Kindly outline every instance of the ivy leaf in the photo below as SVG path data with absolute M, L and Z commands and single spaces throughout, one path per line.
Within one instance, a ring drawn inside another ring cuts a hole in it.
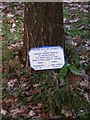
M 65 65 L 60 71 L 60 78 L 63 79 L 65 79 L 63 78 L 67 75 L 68 69 L 68 65 Z
M 75 75 L 77 75 L 82 76 L 82 75 L 78 69 L 74 66 L 73 65 L 69 65 L 68 67 L 71 72 Z

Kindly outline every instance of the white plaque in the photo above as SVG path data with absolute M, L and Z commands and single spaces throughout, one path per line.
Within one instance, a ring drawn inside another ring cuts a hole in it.
M 29 50 L 29 55 L 30 63 L 31 67 L 35 70 L 42 70 L 51 69 L 55 69 L 62 68 L 63 67 L 65 63 L 64 54 L 63 48 L 59 46 L 44 46 L 46 47 L 31 48 L 30 52 Z

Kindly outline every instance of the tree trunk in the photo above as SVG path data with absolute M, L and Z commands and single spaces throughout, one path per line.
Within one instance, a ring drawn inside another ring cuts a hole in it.
M 24 55 L 23 57 L 25 61 L 28 61 L 28 53 L 29 49 L 33 47 L 46 46 L 56 46 L 60 45 L 60 46 L 64 47 L 64 38 L 63 21 L 63 3 L 61 2 L 57 3 L 59 2 L 33 2 L 35 3 L 31 2 L 26 2 L 25 5 L 24 28 L 24 46 L 23 51 L 24 49 L 23 55 Z

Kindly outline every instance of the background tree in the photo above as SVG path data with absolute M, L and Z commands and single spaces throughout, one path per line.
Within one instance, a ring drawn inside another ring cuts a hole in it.
M 25 3 L 24 24 L 24 46 L 22 47 L 24 47 L 23 51 L 24 49 L 23 56 L 23 57 L 25 61 L 29 60 L 26 58 L 28 58 L 27 53 L 28 55 L 28 50 L 33 47 L 46 46 L 52 46 L 59 45 L 63 47 L 64 47 L 64 43 L 63 28 L 63 4 L 62 2 L 56 3 L 58 2 L 50 2 L 52 3 L 44 2 L 45 3 L 41 2 L 27 2 Z

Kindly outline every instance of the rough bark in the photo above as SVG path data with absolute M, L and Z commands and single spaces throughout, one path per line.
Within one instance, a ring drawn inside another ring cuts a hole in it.
M 62 2 L 56 3 L 58 2 L 50 2 L 52 3 L 46 2 L 39 2 L 31 3 L 33 2 L 28 2 L 26 3 L 25 4 L 25 8 L 24 25 L 24 53 L 23 51 L 25 61 L 27 61 L 27 56 L 26 58 L 29 49 L 33 47 L 46 46 L 55 46 L 59 45 L 63 47 L 64 47 L 64 37 L 63 32 L 64 34 L 63 27 L 63 4 Z

